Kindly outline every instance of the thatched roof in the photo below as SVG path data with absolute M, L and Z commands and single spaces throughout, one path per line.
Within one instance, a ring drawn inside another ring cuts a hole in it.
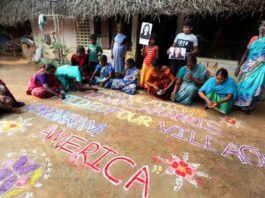
M 217 15 L 232 14 L 241 14 L 258 12 L 262 13 L 265 9 L 265 0 L 57 0 L 58 2 L 52 4 L 56 14 L 60 14 L 77 18 L 84 18 L 88 16 L 96 16 L 105 18 L 118 15 L 128 17 L 137 14 L 150 15 L 155 16 L 163 14 L 168 15 L 185 14 L 183 15 L 198 14 L 206 15 L 205 14 Z M 34 16 L 38 16 L 40 14 L 47 14 L 51 12 L 49 1 L 57 1 L 55 0 L 0 0 L 0 24 L 14 24 L 18 22 L 22 22 Z

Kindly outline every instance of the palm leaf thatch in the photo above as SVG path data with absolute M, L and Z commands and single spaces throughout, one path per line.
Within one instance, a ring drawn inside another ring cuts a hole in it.
M 57 0 L 57 2 L 53 2 L 52 5 L 55 13 L 76 18 L 84 18 L 88 16 L 106 18 L 116 16 L 123 16 L 127 18 L 133 15 L 140 14 L 145 15 L 158 16 L 162 14 L 167 15 L 173 15 L 182 14 L 187 15 L 196 14 L 207 15 L 205 14 L 216 15 L 237 14 L 254 13 L 258 12 L 262 14 L 265 9 L 265 0 L 85 0 Z M 42 14 L 51 14 L 50 1 L 56 1 L 54 0 L 1 0 L 0 3 L 1 8 L 0 15 L 0 24 L 11 25 L 20 22 L 22 22 L 32 17 Z

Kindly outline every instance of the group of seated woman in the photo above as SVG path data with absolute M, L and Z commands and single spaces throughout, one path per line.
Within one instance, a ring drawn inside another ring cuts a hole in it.
M 164 99 L 170 99 L 174 102 L 186 105 L 192 104 L 197 96 L 200 96 L 206 103 L 207 108 L 214 108 L 225 114 L 229 113 L 233 105 L 233 101 L 236 96 L 236 85 L 233 79 L 228 76 L 228 72 L 223 68 L 217 71 L 216 77 L 210 78 L 205 66 L 197 63 L 196 57 L 192 55 L 188 55 L 186 59 L 186 66 L 183 66 L 179 71 L 176 77 L 174 77 L 169 68 L 160 64 L 159 60 L 155 59 L 152 62 L 152 69 L 146 74 L 145 87 L 148 93 Z M 97 88 L 92 87 L 92 85 L 96 85 L 100 87 L 115 89 L 132 95 L 136 93 L 139 81 L 139 70 L 136 68 L 134 60 L 130 58 L 126 60 L 126 72 L 123 78 L 121 79 L 114 78 L 115 74 L 114 68 L 107 60 L 107 56 L 101 55 L 99 58 L 99 62 L 94 71 L 90 76 L 88 82 L 84 84 L 83 72 L 83 68 L 78 65 L 65 65 L 57 68 L 52 65 L 47 64 L 32 77 L 29 84 L 27 93 L 42 98 L 47 98 L 52 96 L 56 96 L 60 98 L 64 98 L 64 92 L 79 90 L 77 91 L 92 90 L 97 91 Z
M 165 99 L 170 98 L 174 102 L 186 105 L 191 105 L 198 96 L 206 102 L 206 108 L 212 108 L 217 110 L 225 114 L 230 113 L 236 96 L 236 84 L 234 80 L 228 76 L 228 72 L 223 68 L 218 70 L 215 77 L 210 78 L 205 66 L 201 64 L 197 64 L 196 56 L 188 55 L 186 59 L 186 65 L 181 68 L 175 77 L 171 73 L 169 68 L 165 66 L 161 66 L 157 59 L 152 62 L 153 69 L 147 74 L 147 81 L 146 83 L 148 92 L 157 96 Z
M 107 62 L 107 56 L 102 54 L 99 58 L 99 63 L 96 67 L 95 71 L 91 75 L 88 82 L 84 82 L 84 72 L 83 68 L 78 65 L 64 65 L 57 68 L 51 64 L 47 64 L 33 75 L 28 85 L 27 92 L 28 95 L 32 95 L 41 98 L 48 98 L 54 96 L 64 99 L 65 92 L 72 91 L 80 91 L 91 90 L 96 91 L 99 90 L 91 85 L 96 85 L 100 87 L 109 88 L 120 90 L 126 93 L 135 95 L 138 83 L 139 70 L 136 68 L 134 60 L 129 58 L 126 62 L 126 66 L 127 68 L 126 73 L 123 79 L 114 79 L 115 73 L 113 67 L 110 63 Z

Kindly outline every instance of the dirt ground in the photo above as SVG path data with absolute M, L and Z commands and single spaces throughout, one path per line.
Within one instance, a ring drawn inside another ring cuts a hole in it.
M 81 93 L 71 92 L 64 101 L 53 98 L 48 100 L 42 100 L 25 94 L 26 85 L 31 75 L 39 68 L 35 65 L 28 65 L 24 60 L 5 57 L 0 57 L 0 78 L 6 83 L 17 99 L 27 104 L 22 114 L 9 114 L 0 119 L 0 197 L 22 197 L 85 198 L 152 197 L 156 198 L 173 197 L 265 197 L 265 149 L 264 145 L 265 131 L 264 117 L 265 113 L 265 103 L 260 103 L 251 115 L 246 115 L 241 112 L 235 112 L 228 116 L 224 116 L 212 110 L 205 111 L 200 104 L 189 107 L 159 100 L 142 92 L 135 96 L 131 96 L 115 91 L 100 89 L 99 93 L 87 92 Z

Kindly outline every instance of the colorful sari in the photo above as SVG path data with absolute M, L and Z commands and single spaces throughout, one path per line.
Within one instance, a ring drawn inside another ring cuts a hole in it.
M 265 85 L 265 37 L 263 37 L 253 42 L 249 47 L 249 54 L 246 61 L 242 67 L 239 76 L 238 85 L 238 94 L 237 98 L 235 102 L 235 105 L 240 107 L 244 110 L 252 110 L 261 99 L 262 93 L 264 89 Z
M 127 70 L 125 77 L 122 79 L 113 79 L 111 87 L 112 89 L 116 89 L 126 93 L 129 94 L 134 95 L 136 92 L 137 87 L 139 79 L 139 70 L 135 67 L 132 68 Z
M 123 43 L 127 37 L 124 34 L 120 33 L 116 35 L 114 39 L 113 52 L 112 51 L 114 61 L 113 66 L 114 64 L 115 72 L 120 73 L 124 73 L 124 71 L 125 59 L 124 59 L 126 52 L 127 49 L 125 45 L 123 45 Z
M 71 65 L 74 66 L 79 66 L 79 68 L 84 77 L 84 78 L 88 79 L 90 74 L 93 73 L 93 68 L 91 67 L 89 67 L 89 55 L 87 54 L 85 54 L 81 57 L 80 57 L 76 54 L 74 54 L 71 59 Z
M 215 109 L 220 112 L 226 114 L 230 113 L 237 95 L 237 89 L 235 81 L 232 78 L 228 77 L 228 79 L 224 82 L 221 84 L 217 84 L 216 79 L 215 77 L 211 77 L 211 78 L 207 80 L 205 84 L 199 89 L 199 92 L 203 92 L 206 96 L 209 99 L 214 103 L 219 101 L 225 98 L 228 94 L 232 94 L 234 96 L 233 97 L 230 101 L 222 103 L 218 106 Z
M 95 71 L 100 75 L 98 76 L 97 76 L 92 80 L 92 84 L 97 85 L 101 84 L 104 81 L 112 74 L 114 74 L 114 70 L 111 64 L 108 63 L 106 66 L 104 66 L 100 64 L 97 66 Z M 110 88 L 111 86 L 111 79 L 103 86 L 106 88 Z
M 82 76 L 80 71 L 78 67 L 79 66 L 64 65 L 59 67 L 58 67 L 56 71 L 56 76 L 60 82 L 63 86 L 65 90 L 65 91 L 69 91 L 73 90 L 76 86 L 76 83 L 81 83 L 82 81 Z
M 148 82 L 156 86 L 160 89 L 164 89 L 168 87 L 168 86 L 174 78 L 174 77 L 169 68 L 165 66 L 163 66 L 159 72 L 157 72 L 153 69 L 149 72 L 147 78 L 147 82 Z M 157 94 L 157 92 L 153 87 L 147 86 L 147 89 L 148 93 L 153 94 Z
M 37 80 L 38 76 L 42 74 L 44 71 L 44 69 L 42 68 L 33 75 L 28 84 L 28 87 L 26 92 L 28 95 L 32 95 L 41 98 L 49 98 L 53 96 L 55 96 L 54 95 L 46 91 L 42 84 Z M 55 75 L 46 75 L 47 81 L 47 83 L 50 89 L 59 94 L 61 89 L 60 86 L 59 82 Z
M 187 75 L 191 74 L 193 77 L 199 80 L 203 80 L 206 79 L 207 75 L 207 71 L 204 65 L 200 64 L 196 64 L 193 69 L 192 71 L 188 71 L 187 67 L 185 66 L 182 67 L 179 71 L 177 75 L 177 78 L 181 78 L 182 80 L 181 86 L 180 87 L 174 98 L 174 102 L 177 102 L 186 105 L 190 105 L 193 101 L 193 100 L 197 93 L 199 87 L 198 86 L 196 83 L 187 79 Z
M 21 102 L 18 102 L 8 88 L 4 82 L 0 79 L 0 96 L 2 96 L 0 102 L 0 109 L 5 109 L 5 107 L 10 106 L 10 105 L 15 108 L 24 106 L 25 104 Z

